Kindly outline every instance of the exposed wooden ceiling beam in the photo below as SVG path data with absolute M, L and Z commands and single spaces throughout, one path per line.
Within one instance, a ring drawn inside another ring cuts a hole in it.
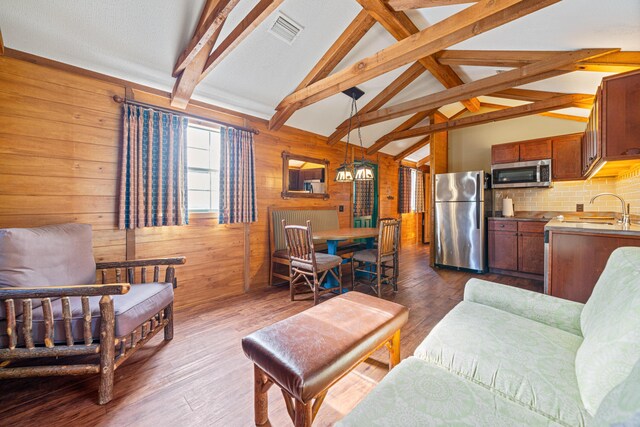
M 362 108 L 359 111 L 360 114 L 379 109 L 389 101 L 396 95 L 426 71 L 424 67 L 419 63 L 414 63 L 391 83 Z M 330 145 L 334 145 L 347 134 L 349 119 L 343 121 L 329 137 L 327 143 Z
M 420 168 L 421 167 L 430 163 L 430 155 L 427 156 L 421 159 L 416 162 L 416 167 Z
M 352 49 L 361 39 L 375 23 L 375 19 L 369 15 L 366 11 L 361 11 L 323 56 L 296 88 L 294 92 L 298 91 L 319 80 L 325 78 Z M 284 124 L 294 113 L 297 109 L 295 105 L 291 105 L 287 107 L 279 109 L 270 120 L 269 124 L 269 128 L 275 130 L 280 129 Z
M 224 19 L 217 27 L 213 34 L 200 49 L 194 57 L 180 73 L 172 90 L 171 103 L 172 107 L 184 109 L 187 106 L 204 68 L 206 61 L 218 38 L 224 23 Z M 228 5 L 228 0 L 207 0 L 204 7 L 195 31 L 196 35 L 206 24 L 211 16 L 219 16 L 224 7 Z
M 519 106 L 515 107 L 508 107 L 495 111 L 470 116 L 440 123 L 431 124 L 427 126 L 413 128 L 405 131 L 391 133 L 383 137 L 387 140 L 391 141 L 404 139 L 419 136 L 429 135 L 437 132 L 450 130 L 521 117 L 564 108 L 571 107 L 577 102 L 585 101 L 585 97 L 581 95 L 563 95 L 558 97 Z
M 461 4 L 472 3 L 479 1 L 477 0 L 388 0 L 388 4 L 396 11 L 400 11 L 423 8 Z
M 551 92 L 535 90 L 514 88 L 511 88 L 488 94 L 487 96 L 533 102 L 548 99 L 566 94 L 567 93 Z M 594 103 L 588 101 L 577 103 L 576 106 L 580 108 L 591 109 Z M 588 98 L 589 94 L 575 94 L 578 95 L 583 95 Z
M 404 159 L 406 157 L 418 150 L 422 148 L 430 143 L 431 136 L 429 135 L 419 141 L 413 145 L 404 150 L 400 153 L 394 156 L 395 161 Z
M 389 47 L 346 68 L 293 93 L 285 98 L 276 109 L 281 109 L 296 104 L 300 107 L 319 101 L 348 88 L 372 79 L 387 72 L 435 53 L 441 50 L 555 3 L 560 0 L 481 0 L 480 2 L 461 11 Z
M 561 53 L 561 51 L 498 51 L 450 50 L 437 52 L 436 57 L 439 63 L 448 65 L 463 66 L 510 67 L 518 68 Z M 610 72 L 624 72 L 640 68 L 640 52 L 634 51 L 620 51 L 589 60 L 583 61 L 578 64 L 578 70 L 585 71 Z
M 395 128 L 390 133 L 405 131 L 412 128 L 433 113 L 433 111 L 424 111 L 415 114 Z M 376 142 L 367 148 L 367 154 L 370 155 L 374 154 L 380 150 L 390 143 L 391 141 L 385 140 L 383 135 L 383 137 L 379 138 Z M 463 111 L 467 111 L 465 108 Z
M 275 10 L 281 5 L 284 0 L 261 0 L 230 33 L 211 54 L 207 60 L 202 73 L 199 79 L 201 81 L 209 73 L 232 51 Z
M 367 113 L 360 117 L 360 123 L 364 126 L 384 121 L 418 112 L 441 107 L 471 96 L 479 96 L 499 91 L 566 73 L 568 70 L 556 70 L 562 67 L 566 67 L 582 60 L 595 57 L 609 53 L 618 49 L 583 49 L 578 51 L 566 52 L 523 67 L 478 80 L 440 92 Z
M 239 2 L 241 0 L 219 0 L 212 2 L 207 2 L 205 9 L 206 12 L 209 3 L 214 3 L 212 6 L 216 8 L 216 13 L 209 13 L 201 24 L 197 27 L 194 35 L 185 49 L 179 57 L 175 65 L 173 73 L 174 77 L 177 77 L 181 71 L 185 69 L 190 62 L 194 60 L 197 54 L 206 46 L 208 41 L 215 35 L 218 29 L 224 22 L 229 14 Z
M 357 0 L 365 10 L 373 16 L 396 40 L 400 41 L 420 32 L 420 31 L 411 20 L 404 12 L 397 12 L 392 9 L 382 0 Z M 433 56 L 423 57 L 418 61 L 442 84 L 447 88 L 458 86 L 464 83 L 451 67 L 438 63 Z M 468 110 L 474 112 L 479 110 L 480 104 L 478 100 L 474 98 L 469 100 L 463 100 L 462 102 Z
M 588 122 L 588 117 L 578 116 L 560 113 L 548 112 L 542 112 L 537 114 L 537 115 L 568 120 L 582 122 Z M 509 106 L 492 103 L 488 103 L 482 102 L 480 106 L 490 108 L 501 110 L 512 108 Z M 587 95 L 585 99 L 589 99 Z

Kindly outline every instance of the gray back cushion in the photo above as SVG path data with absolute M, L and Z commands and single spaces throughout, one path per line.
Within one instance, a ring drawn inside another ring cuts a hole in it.
M 0 229 L 0 287 L 33 287 L 90 284 L 96 283 L 96 266 L 92 250 L 92 229 L 90 224 L 61 224 L 32 228 L 16 228 Z M 0 319 L 4 318 L 4 306 L 0 303 Z

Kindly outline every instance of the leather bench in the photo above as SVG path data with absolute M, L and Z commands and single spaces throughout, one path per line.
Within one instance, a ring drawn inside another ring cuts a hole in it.
M 348 292 L 293 316 L 259 330 L 243 338 L 242 345 L 245 355 L 254 362 L 255 388 L 255 421 L 258 426 L 269 425 L 267 391 L 271 385 L 276 384 L 281 388 L 289 414 L 296 426 L 310 426 L 329 388 L 379 348 L 386 346 L 390 353 L 389 369 L 393 368 L 400 360 L 400 328 L 408 321 L 408 308 L 398 304 L 357 292 Z M 340 325 L 334 328 L 330 325 Z

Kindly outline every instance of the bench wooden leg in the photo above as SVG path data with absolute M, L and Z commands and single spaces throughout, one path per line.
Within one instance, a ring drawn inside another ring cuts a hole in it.
M 255 422 L 256 426 L 270 426 L 268 415 L 268 396 L 267 391 L 273 383 L 271 381 L 263 371 L 256 365 L 254 365 L 254 400 Z
M 313 420 L 313 402 L 304 403 L 295 399 L 295 419 L 294 423 L 295 427 L 311 427 Z
M 400 363 L 400 330 L 397 330 L 392 337 L 389 343 L 387 343 L 387 347 L 389 351 L 389 370 L 393 369 L 396 365 Z

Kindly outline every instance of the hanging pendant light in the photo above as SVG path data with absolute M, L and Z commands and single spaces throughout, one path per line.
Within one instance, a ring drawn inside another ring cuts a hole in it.
M 353 97 L 353 109 L 355 110 L 355 114 L 357 122 L 358 137 L 362 155 L 360 162 L 354 162 L 355 181 L 372 181 L 374 178 L 374 172 L 373 168 L 371 164 L 364 159 L 365 151 L 362 140 L 361 133 L 361 126 L 357 108 L 357 105 L 355 97 Z
M 363 145 L 360 128 L 361 128 L 357 107 L 356 96 L 353 92 L 351 93 L 352 101 L 350 115 L 348 125 L 347 141 L 345 147 L 345 155 L 344 162 L 337 170 L 335 182 L 370 181 L 374 179 L 374 173 L 372 165 L 364 159 L 364 154 L 365 150 Z M 362 157 L 360 161 L 350 164 L 347 162 L 348 154 L 348 150 L 352 125 L 352 121 L 354 114 L 358 122 L 358 127 L 357 125 L 359 143 L 362 153 Z
M 352 164 L 348 163 L 348 151 L 351 128 L 353 113 L 354 111 L 355 97 L 356 96 L 352 97 L 352 102 L 351 109 L 348 126 L 347 141 L 345 145 L 345 152 L 344 161 L 341 165 L 337 170 L 336 176 L 334 181 L 343 183 L 352 182 L 354 181 L 354 173 Z

